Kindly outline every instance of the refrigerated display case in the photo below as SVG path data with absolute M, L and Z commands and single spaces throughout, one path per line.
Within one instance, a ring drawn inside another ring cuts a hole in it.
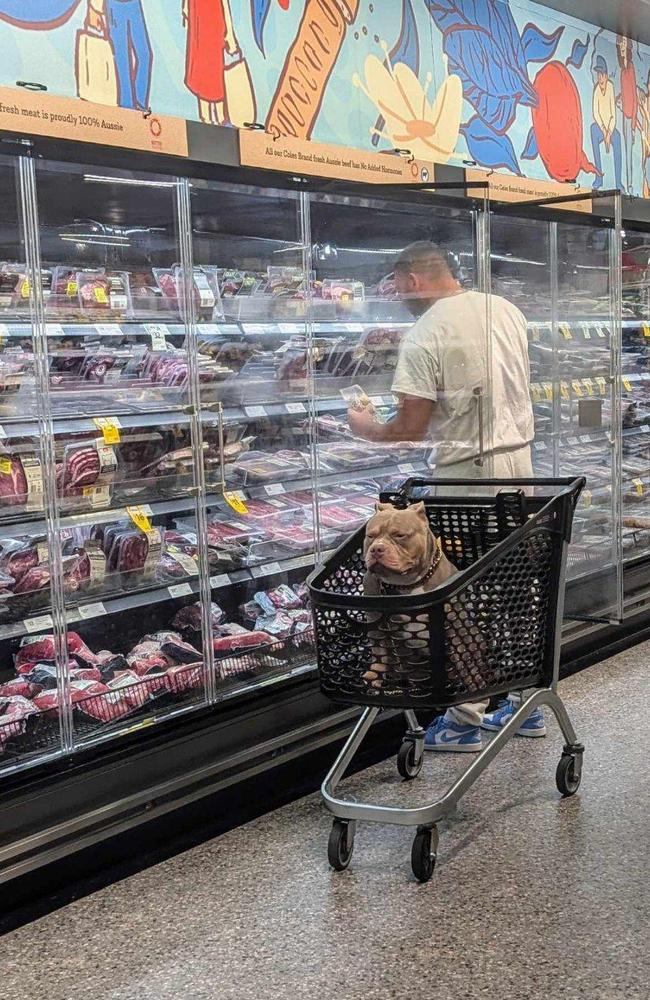
M 482 184 L 469 191 L 461 181 L 428 192 L 350 187 L 257 173 L 239 181 L 180 175 L 168 160 L 166 175 L 20 156 L 0 159 L 7 196 L 0 210 L 4 263 L 0 262 L 0 588 L 0 786 L 26 789 L 32 777 L 119 754 L 138 764 L 110 795 L 132 799 L 110 811 L 141 815 L 146 798 L 138 783 L 174 770 L 172 801 L 192 764 L 192 781 L 206 789 L 208 762 L 228 746 L 228 782 L 243 760 L 259 769 L 317 739 L 333 739 L 344 731 L 351 713 L 330 711 L 316 690 L 311 621 L 304 582 L 313 565 L 367 519 L 381 490 L 436 471 L 431 441 L 377 445 L 353 438 L 346 417 L 350 401 L 362 392 L 382 419 L 390 419 L 396 405 L 391 390 L 401 340 L 413 321 L 395 290 L 392 274 L 396 256 L 407 243 L 426 238 L 440 246 L 462 287 L 483 290 L 488 330 L 492 294 L 503 294 L 522 307 L 528 321 L 536 429 L 535 464 L 541 475 L 587 472 L 590 482 L 571 559 L 569 611 L 574 619 L 616 619 L 619 609 L 619 362 L 615 215 L 594 211 L 582 217 L 537 206 L 517 214 L 487 202 Z M 486 457 L 491 439 L 489 392 L 471 396 Z M 13 850 L 0 841 L 0 879 Z M 72 814 L 83 809 L 84 789 L 78 784 Z M 489 337 L 476 346 L 490 357 Z M 22 832 L 36 821 L 16 819 Z M 209 727 L 224 719 L 218 738 Z

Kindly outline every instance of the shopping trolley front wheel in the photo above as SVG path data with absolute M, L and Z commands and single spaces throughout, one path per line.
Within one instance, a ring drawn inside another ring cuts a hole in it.
M 334 819 L 328 842 L 328 860 L 331 867 L 336 871 L 343 871 L 348 867 L 353 853 L 356 822 Z
M 422 749 L 418 746 L 417 742 L 406 738 L 402 743 L 399 750 L 397 758 L 397 767 L 399 775 L 406 780 L 411 780 L 418 776 L 422 768 L 424 755 Z
M 439 837 L 436 825 L 429 827 L 419 827 L 413 842 L 411 856 L 411 862 L 413 873 L 420 883 L 427 883 L 431 878 L 435 868 Z

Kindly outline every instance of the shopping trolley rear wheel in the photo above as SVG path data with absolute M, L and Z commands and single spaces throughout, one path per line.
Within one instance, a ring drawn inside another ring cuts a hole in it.
M 431 878 L 435 868 L 438 843 L 438 836 L 437 827 L 419 827 L 412 845 L 411 859 L 412 871 L 420 883 L 427 883 Z
M 558 764 L 556 772 L 556 784 L 559 792 L 565 797 L 569 797 L 573 795 L 578 791 L 581 781 L 581 771 L 576 772 L 576 754 L 563 754 Z
M 337 871 L 343 871 L 348 867 L 353 853 L 356 822 L 334 819 L 328 842 L 328 860 L 331 867 Z
M 397 758 L 397 767 L 399 775 L 406 780 L 411 780 L 418 776 L 422 768 L 423 760 L 423 752 L 418 755 L 418 747 L 416 743 L 411 740 L 405 739 L 402 743 L 399 750 Z

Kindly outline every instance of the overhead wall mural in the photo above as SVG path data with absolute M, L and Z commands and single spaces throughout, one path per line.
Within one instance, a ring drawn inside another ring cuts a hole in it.
M 631 194 L 650 197 L 650 48 L 523 0 L 179 0 L 0 0 L 1 85 L 14 86 L 19 81 L 42 85 L 51 93 L 219 124 L 263 123 L 268 132 L 384 152 L 407 149 L 419 158 L 479 166 L 537 179 L 572 181 L 596 188 L 616 186 Z

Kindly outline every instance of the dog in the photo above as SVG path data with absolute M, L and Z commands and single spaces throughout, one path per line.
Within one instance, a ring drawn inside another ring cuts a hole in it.
M 439 539 L 431 531 L 424 503 L 420 502 L 403 509 L 397 509 L 392 504 L 378 503 L 374 514 L 367 523 L 363 549 L 366 572 L 364 578 L 364 594 L 369 597 L 390 594 L 401 596 L 428 593 L 459 572 L 442 551 Z M 383 688 L 386 673 L 400 672 L 406 663 L 417 668 L 418 657 L 424 665 L 428 658 L 429 635 L 427 625 L 428 615 L 417 615 L 414 621 L 408 615 L 392 614 L 388 619 L 380 614 L 369 613 L 367 617 L 369 625 L 377 625 L 367 633 L 372 641 L 373 661 L 370 670 L 364 673 L 363 679 L 370 687 Z

